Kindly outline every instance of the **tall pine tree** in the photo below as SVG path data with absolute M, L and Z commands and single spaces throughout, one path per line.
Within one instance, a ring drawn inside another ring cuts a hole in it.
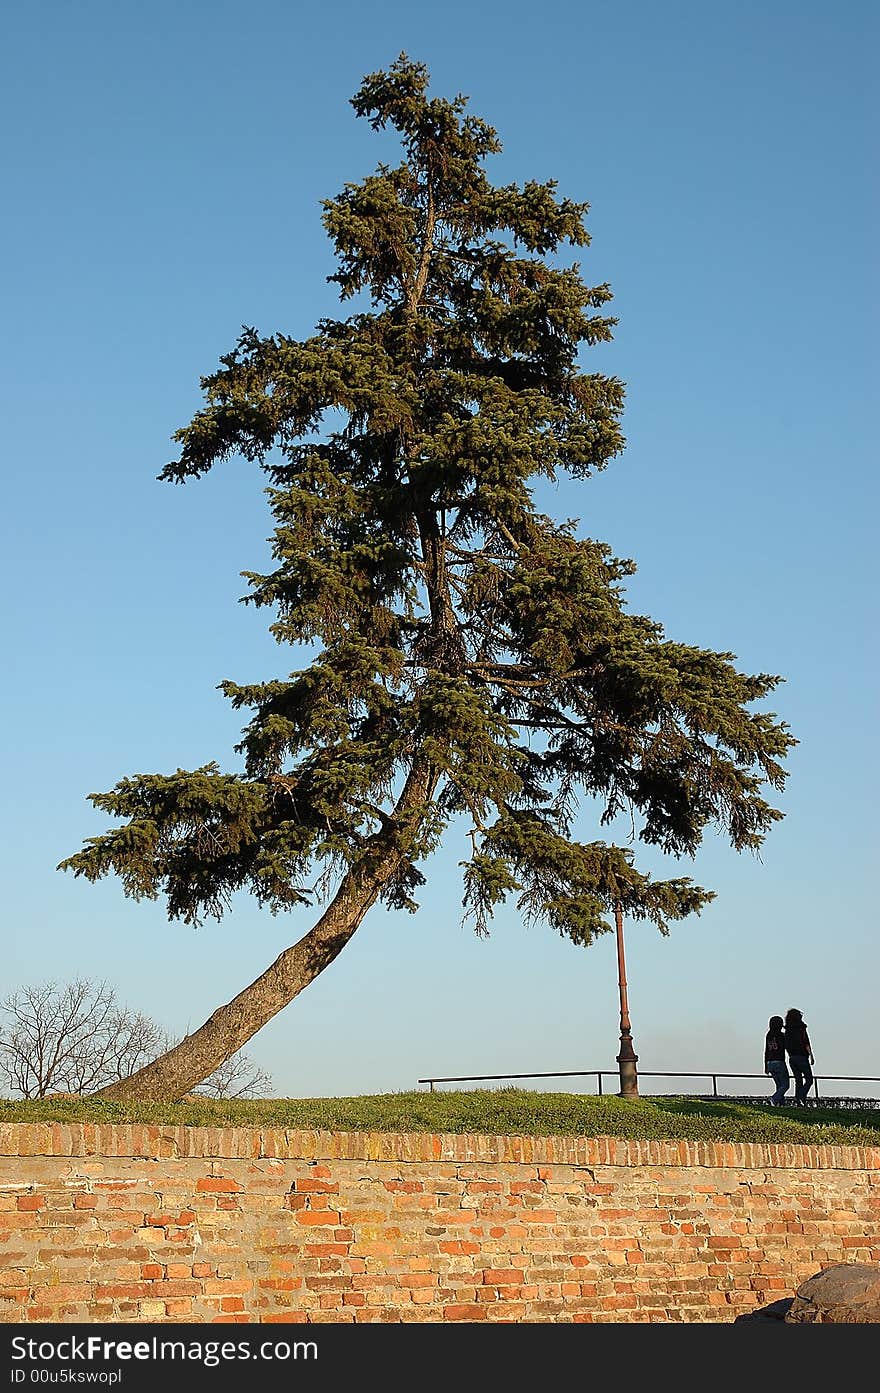
M 248 330 L 203 385 L 206 404 L 174 437 L 181 450 L 158 477 L 182 483 L 230 456 L 242 456 L 264 470 L 275 524 L 271 573 L 247 574 L 252 602 L 273 612 L 272 632 L 280 643 L 311 646 L 315 660 L 285 680 L 222 687 L 234 706 L 252 712 L 239 747 L 245 772 L 224 774 L 215 763 L 190 771 L 129 777 L 90 801 L 124 823 L 92 839 L 60 866 L 93 881 L 113 871 L 130 897 L 166 895 L 169 917 L 194 924 L 223 913 L 233 892 L 246 888 L 273 912 L 315 903 L 322 912 L 307 933 L 179 1046 L 103 1094 L 107 1097 L 178 1098 L 219 1067 L 336 958 L 376 901 L 413 911 L 423 863 L 453 819 L 465 819 L 472 849 L 463 867 L 463 908 L 483 934 L 497 905 L 512 895 L 526 915 L 584 946 L 609 928 L 614 906 L 667 932 L 668 922 L 700 910 L 713 895 L 686 877 L 656 880 L 637 868 L 631 847 L 577 839 L 572 829 L 583 798 L 599 799 L 603 825 L 627 811 L 641 840 L 675 856 L 695 854 L 708 824 L 723 827 L 736 851 L 758 848 L 779 812 L 761 794 L 784 786 L 783 758 L 795 742 L 784 722 L 753 708 L 781 679 L 738 672 L 733 657 L 668 640 L 658 622 L 626 611 L 621 583 L 635 567 L 535 508 L 534 485 L 561 472 L 583 481 L 621 451 L 622 383 L 580 366 L 581 351 L 611 338 L 608 285 L 591 286 L 553 255 L 564 245 L 587 246 L 586 204 L 558 198 L 555 182 L 492 186 L 483 165 L 501 147 L 494 129 L 468 113 L 466 99 L 429 98 L 426 68 L 403 55 L 386 71 L 367 76 L 351 102 L 357 115 L 399 134 L 403 162 L 376 172 L 323 205 L 323 224 L 336 249 L 339 296 L 363 307 L 346 318 L 322 320 L 306 341 Z

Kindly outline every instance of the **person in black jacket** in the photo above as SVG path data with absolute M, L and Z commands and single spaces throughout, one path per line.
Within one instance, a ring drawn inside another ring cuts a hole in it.
M 774 1079 L 775 1091 L 770 1099 L 771 1105 L 777 1106 L 782 1104 L 790 1084 L 790 1075 L 786 1065 L 784 1025 L 782 1016 L 775 1015 L 770 1018 L 764 1046 L 764 1071 Z
M 785 1031 L 785 1046 L 791 1070 L 795 1080 L 795 1102 L 797 1106 L 806 1106 L 808 1092 L 813 1081 L 812 1066 L 815 1061 L 807 1027 L 800 1010 L 791 1007 L 786 1014 L 784 1023 Z

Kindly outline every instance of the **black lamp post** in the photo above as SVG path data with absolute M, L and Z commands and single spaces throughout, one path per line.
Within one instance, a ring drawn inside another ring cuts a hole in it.
M 619 1097 L 638 1098 L 637 1055 L 634 1050 L 631 1033 L 631 1026 L 628 1007 L 624 949 L 622 906 L 618 900 L 615 907 L 620 1013 L 620 1052 L 617 1057 L 619 1068 L 620 1088 Z

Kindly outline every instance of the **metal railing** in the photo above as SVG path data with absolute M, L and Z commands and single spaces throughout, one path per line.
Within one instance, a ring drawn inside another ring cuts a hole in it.
M 590 1070 L 582 1071 L 556 1071 L 543 1073 L 507 1074 L 484 1076 L 436 1076 L 417 1079 L 418 1084 L 428 1084 L 432 1093 L 435 1084 L 444 1083 L 501 1081 L 548 1078 L 596 1077 L 598 1095 L 603 1095 L 602 1078 L 607 1077 L 619 1080 L 619 1070 Z M 765 1074 L 730 1073 L 717 1071 L 709 1072 L 674 1071 L 639 1071 L 639 1078 L 703 1078 L 712 1080 L 712 1097 L 719 1097 L 717 1079 L 758 1079 L 767 1084 L 775 1082 Z M 880 1076 L 819 1076 L 814 1074 L 811 1086 L 815 1099 L 819 1098 L 818 1082 L 867 1082 L 880 1083 Z

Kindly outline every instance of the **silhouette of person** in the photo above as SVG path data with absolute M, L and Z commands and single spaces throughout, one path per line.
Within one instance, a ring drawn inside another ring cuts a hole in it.
M 787 1012 L 784 1020 L 785 1038 L 785 1047 L 788 1057 L 789 1065 L 795 1081 L 795 1102 L 797 1106 L 806 1106 L 808 1092 L 813 1080 L 812 1066 L 815 1061 L 807 1027 L 800 1010 L 791 1007 Z
M 775 1015 L 770 1017 L 768 1030 L 765 1038 L 764 1053 L 764 1071 L 774 1079 L 775 1090 L 770 1099 L 771 1105 L 777 1106 L 782 1104 L 790 1084 L 790 1075 L 786 1064 L 784 1024 L 781 1016 Z

